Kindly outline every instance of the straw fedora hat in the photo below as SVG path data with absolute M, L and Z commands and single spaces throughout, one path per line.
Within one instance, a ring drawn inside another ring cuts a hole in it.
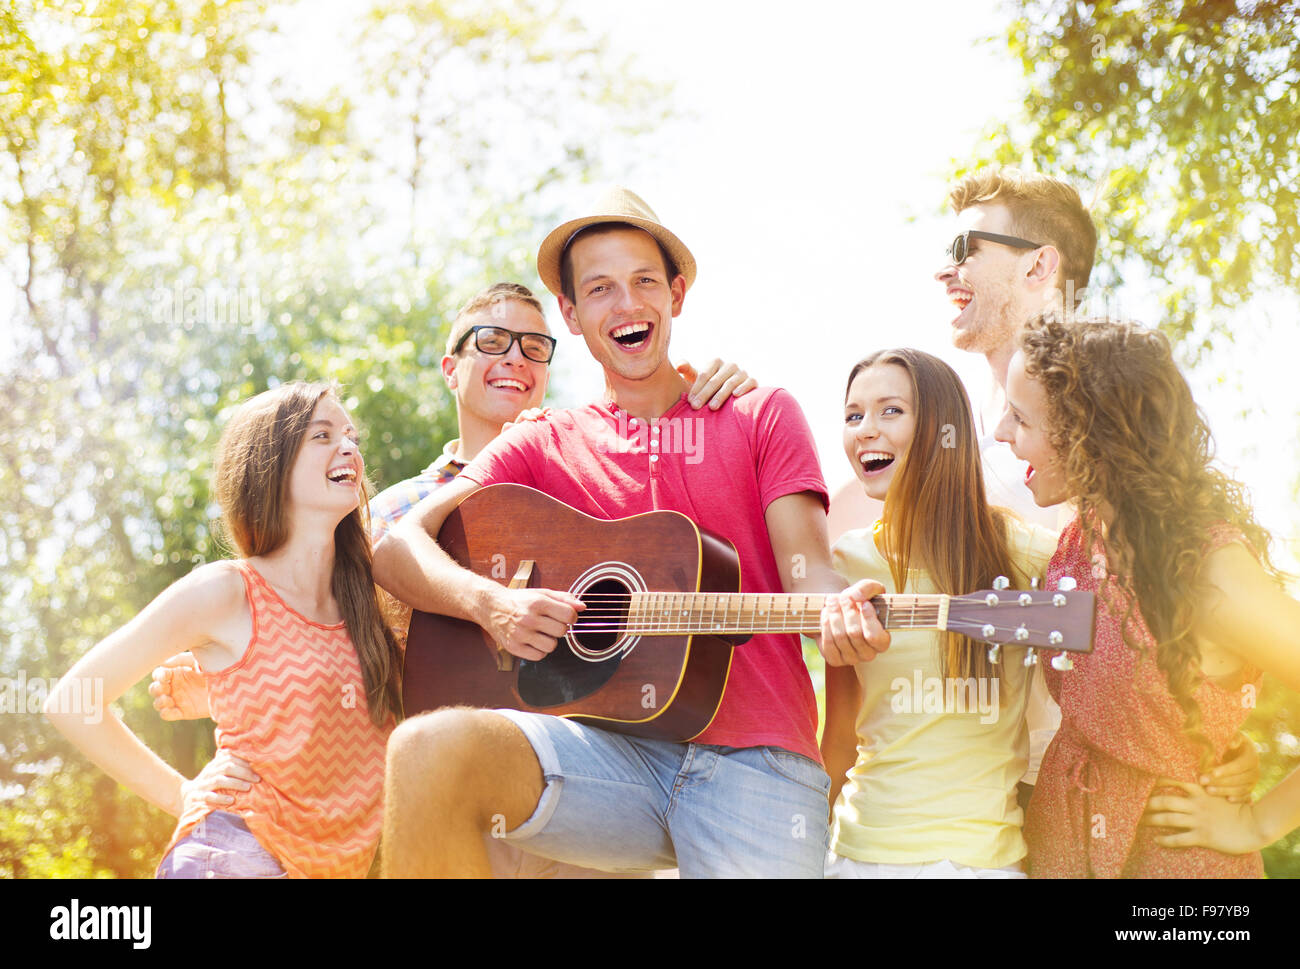
M 537 259 L 538 272 L 542 281 L 552 293 L 558 296 L 562 291 L 560 267 L 563 253 L 575 234 L 588 226 L 606 223 L 623 223 L 646 231 L 662 245 L 676 264 L 679 273 L 685 277 L 686 289 L 690 288 L 696 276 L 696 262 L 689 249 L 671 232 L 662 225 L 653 210 L 637 195 L 626 188 L 613 187 L 604 191 L 591 210 L 594 214 L 570 220 L 550 232 L 540 246 Z

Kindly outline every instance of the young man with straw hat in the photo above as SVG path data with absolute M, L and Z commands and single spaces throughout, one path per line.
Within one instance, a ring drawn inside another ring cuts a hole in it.
M 637 195 L 620 188 L 605 195 L 591 213 L 561 225 L 542 242 L 537 265 L 571 332 L 582 337 L 605 373 L 605 400 L 512 429 L 489 446 L 458 478 L 415 508 L 376 548 L 375 573 L 381 585 L 416 608 L 472 620 L 515 656 L 536 661 L 551 651 L 584 606 L 566 591 L 507 588 L 461 569 L 432 540 L 458 501 L 484 485 L 511 482 L 535 487 L 594 517 L 616 519 L 656 509 L 675 509 L 736 545 L 746 592 L 835 593 L 846 585 L 831 569 L 824 517 L 826 495 L 810 433 L 797 404 L 780 389 L 760 389 L 695 417 L 694 449 L 660 444 L 658 429 L 686 416 L 686 385 L 667 360 L 671 326 L 697 273 L 693 255 Z M 489 875 L 482 835 L 495 826 L 527 852 L 611 871 L 678 867 L 683 876 L 820 876 L 824 859 L 829 778 L 819 764 L 814 697 L 796 635 L 757 635 L 735 653 L 726 692 L 713 722 L 690 743 L 679 744 L 624 736 L 554 717 L 504 710 L 444 709 L 406 721 L 390 741 L 385 827 L 386 873 L 392 875 Z M 865 662 L 889 644 L 867 600 L 881 588 L 862 582 L 830 601 L 822 617 L 822 649 L 830 664 Z M 626 448 L 624 436 L 646 424 L 649 447 Z
M 539 302 L 529 289 L 516 283 L 498 282 L 478 292 L 460 308 L 450 327 L 440 368 L 456 405 L 459 436 L 445 446 L 440 457 L 418 475 L 395 484 L 371 499 L 369 506 L 373 542 L 377 541 L 423 498 L 452 481 L 508 424 L 543 405 L 555 345 Z M 186 652 L 154 671 L 153 702 L 165 721 L 209 717 L 205 679 L 195 668 L 193 657 Z M 757 384 L 734 364 L 715 360 L 699 372 L 687 362 L 676 369 L 691 385 L 690 406 L 719 408 L 731 395 L 744 395 Z M 531 856 L 501 842 L 490 842 L 493 868 L 497 877 L 594 877 L 602 874 Z M 250 767 L 231 757 L 231 776 L 245 787 L 257 779 Z M 410 609 L 399 603 L 394 610 L 394 628 L 404 642 Z M 233 799 L 225 793 L 213 793 L 224 804 Z

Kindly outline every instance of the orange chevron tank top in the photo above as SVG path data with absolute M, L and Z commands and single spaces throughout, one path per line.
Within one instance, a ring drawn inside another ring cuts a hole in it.
M 232 791 L 234 804 L 218 807 L 201 806 L 183 814 L 172 845 L 213 809 L 239 814 L 260 844 L 273 854 L 291 877 L 365 877 L 373 859 L 381 829 L 386 740 L 395 722 L 380 730 L 371 723 L 358 657 L 344 624 L 322 625 L 307 619 L 289 607 L 253 567 L 243 560 L 234 563 L 243 575 L 254 631 L 242 659 L 222 671 L 205 674 L 217 746 L 247 761 L 261 779 L 247 791 Z

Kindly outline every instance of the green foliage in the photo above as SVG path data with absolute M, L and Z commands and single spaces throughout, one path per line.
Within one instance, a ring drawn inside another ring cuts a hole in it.
M 1266 675 L 1256 708 L 1246 726 L 1246 732 L 1255 741 L 1261 752 L 1261 778 L 1256 790 L 1256 797 L 1262 796 L 1290 773 L 1300 768 L 1300 698 L 1272 678 Z M 1263 853 L 1266 871 L 1270 877 L 1300 877 L 1300 829 L 1266 849 Z
M 12 285 L 0 298 L 16 310 L 12 328 L 0 332 L 0 534 L 0 677 L 53 678 L 193 566 L 224 556 L 207 484 L 214 447 L 229 407 L 279 381 L 336 379 L 361 429 L 369 474 L 379 488 L 419 471 L 455 433 L 455 416 L 438 367 L 449 317 L 468 294 L 499 278 L 536 285 L 531 260 L 539 224 L 552 217 L 558 189 L 598 171 L 588 136 L 648 127 L 659 92 L 608 59 L 569 19 L 529 0 L 476 3 L 385 2 L 343 23 L 359 69 L 316 84 L 275 56 L 279 25 L 314 15 L 311 7 L 263 0 L 106 0 L 49 4 L 20 0 L 0 6 L 0 263 Z M 15 875 L 149 875 L 173 823 L 92 769 L 35 713 L 0 714 L 0 871 Z M 192 776 L 212 751 L 211 723 L 162 724 L 141 684 L 118 703 L 129 726 L 184 774 Z
M 1206 349 L 1214 338 L 1232 338 L 1223 316 L 1204 311 L 1238 308 L 1254 294 L 1272 288 L 1295 291 L 1300 262 L 1300 100 L 1300 2 L 1237 3 L 1226 0 L 1074 3 L 1067 0 L 1020 0 L 1009 5 L 1013 18 L 1004 38 L 1010 52 L 1023 65 L 1027 86 L 1023 117 L 1000 123 L 982 142 L 975 163 L 1019 164 L 1099 188 L 1093 214 L 1101 230 L 1100 272 L 1092 288 L 1118 286 L 1127 266 L 1162 285 L 1163 328 L 1193 350 Z

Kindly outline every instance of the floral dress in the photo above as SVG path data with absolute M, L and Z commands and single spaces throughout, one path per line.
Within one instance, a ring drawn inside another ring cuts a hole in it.
M 1263 869 L 1260 854 L 1230 855 L 1203 848 L 1162 848 L 1153 839 L 1168 830 L 1138 825 L 1160 776 L 1192 783 L 1198 781 L 1201 749 L 1183 730 L 1184 716 L 1156 662 L 1156 644 L 1138 609 L 1129 620 L 1130 638 L 1144 647 L 1138 651 L 1123 641 L 1121 626 L 1130 598 L 1106 580 L 1106 558 L 1099 539 L 1087 555 L 1078 516 L 1061 533 L 1058 549 L 1047 569 L 1047 588 L 1054 589 L 1061 576 L 1074 576 L 1080 590 L 1099 592 L 1093 653 L 1073 656 L 1075 669 L 1062 672 L 1045 667 L 1048 688 L 1062 709 L 1062 725 L 1045 756 L 1027 815 L 1025 834 L 1029 849 L 1028 870 L 1034 878 L 1129 877 L 1262 877 Z M 1248 667 L 1228 686 L 1204 678 L 1193 694 L 1201 713 L 1202 730 L 1219 761 L 1251 711 L 1258 688 L 1258 673 Z M 1235 529 L 1225 526 L 1213 529 L 1206 553 L 1244 538 Z

